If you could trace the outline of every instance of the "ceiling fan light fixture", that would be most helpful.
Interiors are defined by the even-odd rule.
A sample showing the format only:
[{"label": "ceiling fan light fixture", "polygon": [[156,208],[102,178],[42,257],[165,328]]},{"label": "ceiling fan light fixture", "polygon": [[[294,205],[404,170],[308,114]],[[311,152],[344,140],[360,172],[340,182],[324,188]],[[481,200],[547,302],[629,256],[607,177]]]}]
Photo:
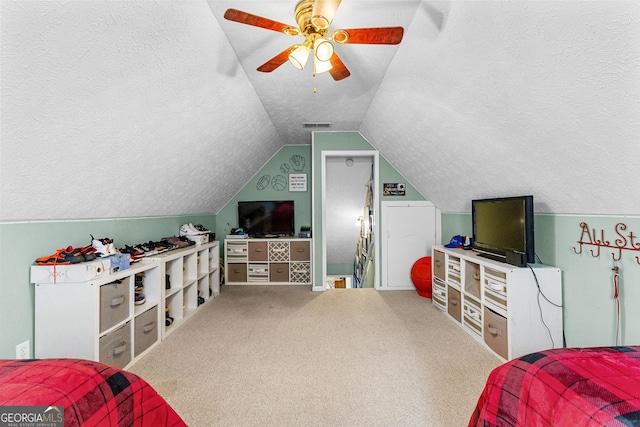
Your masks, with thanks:
[{"label": "ceiling fan light fixture", "polygon": [[305,45],[299,45],[295,47],[289,55],[289,60],[297,69],[302,70],[307,62],[310,52],[310,48]]},{"label": "ceiling fan light fixture", "polygon": [[342,0],[315,0],[313,4],[312,16],[310,20],[312,25],[319,30],[327,30],[331,23]]},{"label": "ceiling fan light fixture", "polygon": [[334,67],[333,66],[330,61],[321,61],[316,57],[314,57],[314,68],[315,74],[318,74],[326,72],[332,69]]},{"label": "ceiling fan light fixture", "polygon": [[325,30],[329,28],[330,23],[326,17],[319,15],[316,16],[313,16],[310,21],[313,26],[318,30]]},{"label": "ceiling fan light fixture", "polygon": [[343,44],[343,43],[347,43],[349,39],[349,34],[347,31],[343,30],[337,30],[333,32],[332,38],[335,42]]},{"label": "ceiling fan light fixture", "polygon": [[334,48],[330,41],[326,39],[322,38],[315,39],[314,45],[315,57],[320,61],[329,61],[334,52]]}]

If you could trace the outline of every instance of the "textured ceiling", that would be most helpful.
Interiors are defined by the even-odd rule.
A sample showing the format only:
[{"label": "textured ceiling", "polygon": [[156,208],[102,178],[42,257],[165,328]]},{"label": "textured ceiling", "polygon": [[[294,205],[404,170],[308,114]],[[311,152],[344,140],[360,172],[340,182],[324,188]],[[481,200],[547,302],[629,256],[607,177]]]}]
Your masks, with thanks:
[{"label": "textured ceiling", "polygon": [[332,130],[359,130],[409,181],[444,212],[469,212],[471,198],[528,193],[536,196],[536,211],[556,213],[639,214],[638,177],[640,142],[640,1],[342,1],[333,27],[404,26],[406,35],[399,46],[340,45],[335,48],[353,75],[337,83],[327,75],[318,75],[316,95],[311,70],[299,71],[286,64],[268,75],[254,69],[298,39],[222,19],[228,6],[287,23],[293,23],[294,2],[244,1],[21,1],[1,0],[1,44],[2,138],[0,144],[0,220],[81,218],[216,213],[283,144],[310,143],[310,134],[302,128],[302,122],[332,122]]},{"label": "textured ceiling", "polygon": [[[277,32],[226,20],[223,16],[227,8],[233,8],[274,20],[285,24],[296,25],[294,10],[297,1],[224,1],[208,0],[208,4],[237,55],[240,64],[281,137],[286,144],[311,143],[310,132],[301,125],[306,122],[331,123],[331,130],[357,130],[365,115],[388,68],[398,49],[398,45],[342,45],[334,43],[336,52],[352,74],[347,79],[335,82],[328,73],[320,74],[313,80],[311,60],[303,70],[297,69],[287,62],[271,73],[259,72],[255,69],[287,48],[304,40],[302,36],[287,36]],[[419,1],[352,1],[346,0],[341,3],[330,29],[396,26],[409,27],[419,5]],[[317,92],[313,91],[315,85]]]}]

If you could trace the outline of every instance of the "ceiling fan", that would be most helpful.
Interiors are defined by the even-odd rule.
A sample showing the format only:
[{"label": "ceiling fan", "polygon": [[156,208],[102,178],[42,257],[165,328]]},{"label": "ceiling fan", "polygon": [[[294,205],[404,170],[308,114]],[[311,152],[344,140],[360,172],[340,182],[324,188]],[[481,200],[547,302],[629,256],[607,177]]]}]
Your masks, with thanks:
[{"label": "ceiling fan", "polygon": [[343,44],[373,44],[396,45],[401,42],[404,31],[403,27],[386,27],[343,29],[337,29],[329,36],[329,27],[342,0],[302,0],[295,6],[295,16],[298,27],[285,24],[235,9],[228,9],[224,15],[225,19],[278,32],[291,36],[302,36],[306,39],[300,44],[292,45],[257,68],[260,72],[272,72],[287,61],[291,62],[296,68],[302,70],[307,62],[309,55],[313,54],[314,75],[328,71],[336,81],[349,77],[351,73],[335,52],[332,42]]}]

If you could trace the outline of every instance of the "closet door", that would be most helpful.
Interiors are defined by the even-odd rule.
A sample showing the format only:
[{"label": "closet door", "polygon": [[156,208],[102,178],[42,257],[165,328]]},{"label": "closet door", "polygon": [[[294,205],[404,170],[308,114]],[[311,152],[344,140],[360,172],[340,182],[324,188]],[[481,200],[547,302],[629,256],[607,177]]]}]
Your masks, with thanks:
[{"label": "closet door", "polygon": [[381,280],[379,290],[414,290],[415,288],[411,280],[410,272],[415,261],[425,256],[430,256],[432,245],[440,243],[440,213],[431,202],[382,202],[381,235],[382,240],[381,263]]}]

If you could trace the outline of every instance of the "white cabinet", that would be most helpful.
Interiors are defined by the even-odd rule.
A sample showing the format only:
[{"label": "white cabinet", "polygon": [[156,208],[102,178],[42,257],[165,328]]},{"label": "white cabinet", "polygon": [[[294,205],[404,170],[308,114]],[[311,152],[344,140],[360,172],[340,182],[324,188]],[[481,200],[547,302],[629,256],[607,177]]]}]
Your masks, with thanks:
[{"label": "white cabinet", "polygon": [[[214,241],[202,245],[192,246],[163,253],[150,258],[149,261],[158,264],[160,269],[161,307],[162,315],[161,330],[163,339],[177,328],[196,312],[199,307],[213,299],[220,291],[219,262],[219,241]],[[166,320],[171,317],[171,321]]]},{"label": "white cabinet", "polygon": [[[128,269],[111,274],[100,274],[88,281],[80,282],[35,283],[35,358],[67,357],[81,358],[103,362],[123,369],[151,348],[160,338],[160,311],[158,307],[161,301],[160,282],[160,267],[154,263],[143,262],[133,265]],[[144,286],[145,302],[139,305],[134,305],[134,296],[136,280]],[[82,264],[65,266],[61,265],[56,268],[71,271],[82,268]]]},{"label": "white cabinet", "polygon": [[502,359],[509,360],[530,353],[546,349],[563,347],[563,333],[561,272],[558,268],[534,263],[528,267],[518,267],[484,258],[475,252],[461,249],[451,249],[436,245],[432,253],[432,303],[466,331]]},{"label": "white cabinet", "polygon": [[311,284],[311,239],[299,238],[278,238],[274,239],[225,239],[225,283],[230,285],[263,284]]},{"label": "white cabinet", "polygon": [[[201,306],[219,294],[219,241],[209,243],[166,252],[143,260],[119,272],[108,274],[108,269],[92,268],[100,262],[56,266],[55,273],[50,272],[54,266],[32,267],[32,281],[57,277],[57,283],[35,283],[35,358],[67,357],[99,361],[123,369],[143,355],[193,314]],[[135,305],[135,283],[142,285],[145,303]],[[174,321],[170,326],[166,326],[167,306]],[[88,280],[75,282],[65,281],[71,279],[92,277]]]}]

